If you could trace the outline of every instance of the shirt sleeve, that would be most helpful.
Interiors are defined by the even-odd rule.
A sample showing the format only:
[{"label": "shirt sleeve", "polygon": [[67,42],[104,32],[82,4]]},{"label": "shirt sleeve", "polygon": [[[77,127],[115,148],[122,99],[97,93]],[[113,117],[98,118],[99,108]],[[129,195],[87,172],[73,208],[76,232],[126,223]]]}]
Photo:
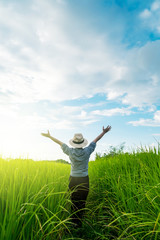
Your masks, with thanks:
[{"label": "shirt sleeve", "polygon": [[95,142],[91,142],[87,148],[88,153],[90,154],[94,151],[96,147],[96,143]]},{"label": "shirt sleeve", "polygon": [[63,151],[66,155],[69,155],[70,153],[70,149],[64,142],[61,147]]}]

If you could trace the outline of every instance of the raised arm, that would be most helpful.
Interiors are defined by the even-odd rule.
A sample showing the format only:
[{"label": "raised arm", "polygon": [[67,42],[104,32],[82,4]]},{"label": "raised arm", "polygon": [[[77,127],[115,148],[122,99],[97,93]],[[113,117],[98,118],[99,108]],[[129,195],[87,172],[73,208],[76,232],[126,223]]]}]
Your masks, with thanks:
[{"label": "raised arm", "polygon": [[103,126],[103,130],[101,134],[96,137],[96,138],[92,141],[96,143],[98,141],[109,131],[111,130],[111,126],[108,125],[105,129]]},{"label": "raised arm", "polygon": [[59,140],[51,136],[49,131],[48,129],[48,133],[41,133],[41,135],[49,138],[53,141],[61,146],[62,146],[63,142],[62,142]]}]

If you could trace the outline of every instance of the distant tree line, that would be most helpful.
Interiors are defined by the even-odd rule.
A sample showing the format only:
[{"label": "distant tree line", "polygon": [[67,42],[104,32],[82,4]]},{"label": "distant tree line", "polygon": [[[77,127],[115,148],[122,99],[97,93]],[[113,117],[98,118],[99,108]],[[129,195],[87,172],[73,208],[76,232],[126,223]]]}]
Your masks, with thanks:
[{"label": "distant tree line", "polygon": [[125,143],[125,142],[121,143],[120,145],[116,146],[110,146],[108,151],[102,155],[100,153],[96,153],[95,161],[96,160],[98,160],[103,157],[109,157],[124,153]]},{"label": "distant tree line", "polygon": [[71,164],[67,161],[62,159],[59,159],[54,161],[55,162],[67,164]]}]

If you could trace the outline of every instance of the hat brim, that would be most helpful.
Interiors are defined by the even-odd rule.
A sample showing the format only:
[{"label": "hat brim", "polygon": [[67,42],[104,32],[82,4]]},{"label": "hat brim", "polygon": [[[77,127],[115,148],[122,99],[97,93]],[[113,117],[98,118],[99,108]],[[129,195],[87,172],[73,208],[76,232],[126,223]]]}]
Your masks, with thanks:
[{"label": "hat brim", "polygon": [[72,146],[76,148],[81,148],[85,147],[88,143],[89,142],[85,139],[84,138],[84,142],[80,144],[77,144],[73,142],[73,140],[72,138],[69,142],[71,146]]}]

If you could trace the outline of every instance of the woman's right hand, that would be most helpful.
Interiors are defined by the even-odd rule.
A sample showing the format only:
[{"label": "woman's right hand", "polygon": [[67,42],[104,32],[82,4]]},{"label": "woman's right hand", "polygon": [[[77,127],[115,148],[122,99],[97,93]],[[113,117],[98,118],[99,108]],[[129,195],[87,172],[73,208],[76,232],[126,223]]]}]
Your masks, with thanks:
[{"label": "woman's right hand", "polygon": [[48,129],[48,133],[41,133],[41,135],[49,138],[51,137],[49,130]]}]

